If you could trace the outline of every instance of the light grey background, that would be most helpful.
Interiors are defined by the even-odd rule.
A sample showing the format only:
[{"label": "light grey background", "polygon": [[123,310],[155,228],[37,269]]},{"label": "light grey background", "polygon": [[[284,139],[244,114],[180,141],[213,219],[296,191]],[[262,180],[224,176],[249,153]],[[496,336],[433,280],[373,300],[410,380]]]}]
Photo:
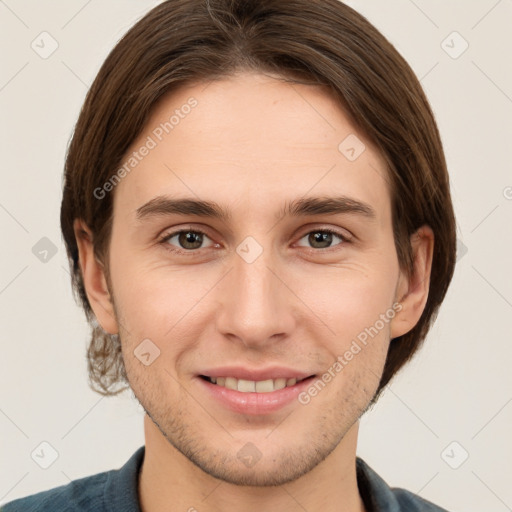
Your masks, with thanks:
[{"label": "light grey background", "polygon": [[[459,229],[460,253],[454,279],[438,319],[421,352],[394,381],[373,410],[362,419],[358,453],[391,485],[404,487],[454,512],[500,512],[512,509],[512,442],[510,432],[512,413],[511,343],[512,281],[510,270],[512,259],[512,169],[510,161],[512,138],[512,0],[392,0],[347,1],[380,29],[402,53],[421,80],[436,115],[446,150]],[[61,181],[65,150],[87,90],[108,52],[136,20],[159,2],[146,0],[70,1],[0,0],[0,37],[2,64],[0,71],[1,144],[0,209],[1,244],[0,289],[0,325],[2,336],[0,367],[0,503],[66,483],[74,479],[121,466],[143,442],[142,410],[129,392],[107,400],[87,387],[85,349],[89,331],[83,314],[73,301],[64,249],[59,228]],[[44,470],[31,458],[32,452],[41,453],[41,442],[48,442],[59,454],[54,463]],[[41,253],[44,236],[56,246],[56,255]],[[50,50],[53,38],[59,44],[55,52],[44,60],[39,53]],[[43,445],[46,458],[52,451]]]}]

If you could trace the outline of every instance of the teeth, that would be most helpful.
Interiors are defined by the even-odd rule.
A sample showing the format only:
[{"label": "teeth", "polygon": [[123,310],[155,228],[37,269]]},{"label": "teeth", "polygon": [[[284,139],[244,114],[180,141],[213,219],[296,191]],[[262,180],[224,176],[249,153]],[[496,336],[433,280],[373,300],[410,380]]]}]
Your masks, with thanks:
[{"label": "teeth", "polygon": [[270,379],[262,381],[253,381],[242,379],[238,379],[231,377],[209,377],[210,382],[229,389],[236,390],[240,392],[252,392],[267,393],[282,389],[294,385],[302,379],[290,378],[288,379],[284,378]]},{"label": "teeth", "polygon": [[274,380],[274,389],[277,390],[285,388],[287,380],[284,378],[279,378]]},{"label": "teeth", "polygon": [[[255,392],[256,390],[256,382],[247,380],[239,379],[238,378],[237,386],[235,389],[242,392]],[[232,379],[235,380],[236,383],[236,379]]]},{"label": "teeth", "polygon": [[[259,381],[254,384],[254,388],[256,388],[252,390],[261,393],[271,392],[274,391],[274,381],[271,379],[263,381]],[[240,389],[240,383],[239,386],[239,391],[245,391]],[[240,380],[239,383],[241,382]]]},{"label": "teeth", "polygon": [[226,377],[225,380],[225,387],[229,389],[236,390],[237,390],[237,379],[230,377]]}]

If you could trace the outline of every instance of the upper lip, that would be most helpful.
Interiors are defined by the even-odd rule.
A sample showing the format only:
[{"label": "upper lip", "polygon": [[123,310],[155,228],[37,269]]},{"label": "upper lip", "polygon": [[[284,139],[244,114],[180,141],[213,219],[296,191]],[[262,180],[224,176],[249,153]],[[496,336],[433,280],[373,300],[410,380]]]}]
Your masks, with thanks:
[{"label": "upper lip", "polygon": [[253,381],[262,381],[272,379],[284,378],[288,379],[293,378],[300,380],[315,375],[312,373],[285,367],[280,367],[276,366],[265,368],[248,368],[237,366],[226,366],[222,367],[206,369],[198,374],[209,377],[233,377],[237,379],[241,379]]}]

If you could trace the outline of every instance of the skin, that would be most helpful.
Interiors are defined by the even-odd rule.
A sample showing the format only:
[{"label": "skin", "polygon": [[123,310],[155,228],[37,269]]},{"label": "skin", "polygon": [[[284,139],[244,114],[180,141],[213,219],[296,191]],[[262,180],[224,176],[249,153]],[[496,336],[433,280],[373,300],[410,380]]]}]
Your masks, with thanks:
[{"label": "skin", "polygon": [[[164,97],[128,153],[139,148],[154,129],[193,96],[199,104],[115,187],[113,227],[109,253],[110,290],[102,264],[93,257],[92,235],[83,221],[75,220],[81,268],[89,301],[101,326],[109,333],[119,333],[130,387],[146,411],[144,422],[146,451],[139,484],[140,499],[143,512],[200,511],[365,511],[356,480],[355,461],[359,420],[377,390],[390,340],[411,330],[420,318],[427,299],[433,247],[433,231],[424,226],[411,239],[414,255],[414,270],[409,279],[400,268],[393,239],[390,195],[384,161],[370,142],[356,130],[334,99],[321,87],[285,83],[267,75],[245,72],[208,84],[190,85]],[[364,329],[372,325],[398,301],[402,308],[307,406],[294,401],[272,414],[255,416],[232,412],[206,396],[197,376],[198,370],[230,364],[248,367],[287,366],[321,376]],[[230,211],[230,220],[173,214],[137,220],[136,210],[159,194],[214,201]],[[307,197],[344,195],[372,206],[374,219],[355,213],[275,218],[286,201]],[[367,147],[355,161],[350,161],[337,149],[341,141],[354,133]],[[160,356],[147,367],[134,356],[134,349],[147,337],[159,348]],[[255,239],[264,252],[249,264],[235,250],[248,235]],[[161,243],[162,236],[182,229],[204,231],[203,240],[184,246],[177,235]],[[251,441],[263,456],[252,468],[238,460],[238,451]],[[323,228],[339,230],[328,243],[315,241],[312,235]],[[165,248],[182,249],[182,256]]]}]

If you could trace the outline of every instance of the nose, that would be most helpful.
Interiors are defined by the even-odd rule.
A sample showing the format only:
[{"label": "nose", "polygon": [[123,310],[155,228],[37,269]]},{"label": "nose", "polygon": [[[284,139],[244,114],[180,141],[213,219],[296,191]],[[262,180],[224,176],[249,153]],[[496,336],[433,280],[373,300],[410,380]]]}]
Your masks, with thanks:
[{"label": "nose", "polygon": [[218,331],[223,335],[250,348],[262,348],[270,344],[274,344],[287,337],[293,332],[299,300],[290,288],[290,276],[271,254],[269,250],[264,250],[260,256],[253,262],[247,261],[238,254],[233,254],[232,267],[226,278],[222,280],[217,289],[217,295],[219,307],[216,317]]}]

